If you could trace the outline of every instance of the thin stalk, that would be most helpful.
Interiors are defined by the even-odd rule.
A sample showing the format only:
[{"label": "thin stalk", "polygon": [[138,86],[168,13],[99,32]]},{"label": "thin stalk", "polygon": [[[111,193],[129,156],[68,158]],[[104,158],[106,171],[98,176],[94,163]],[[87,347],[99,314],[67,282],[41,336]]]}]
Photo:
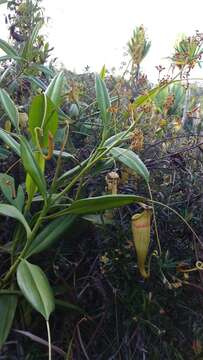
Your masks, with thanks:
[{"label": "thin stalk", "polygon": [[[159,251],[159,252],[160,257],[162,252],[160,241],[158,232],[158,228],[157,224],[155,211],[153,203],[152,203],[152,209],[154,222],[154,226],[156,237],[158,247]],[[150,197],[150,200],[153,202],[153,199],[151,189],[149,183],[147,183],[149,193]]]},{"label": "thin stalk", "polygon": [[78,199],[80,195],[81,190],[83,186],[84,176],[80,179],[80,182],[76,193],[75,200],[79,200]]},{"label": "thin stalk", "polygon": [[51,186],[51,193],[54,192],[59,173],[61,165],[62,154],[63,152],[68,139],[69,133],[69,126],[67,123],[67,125],[63,141],[60,152],[59,156],[57,160],[56,169],[53,180]]},{"label": "thin stalk", "polygon": [[19,159],[13,163],[5,172],[5,174],[8,174],[20,161],[21,163],[21,159]]},{"label": "thin stalk", "polygon": [[14,262],[15,255],[15,251],[17,247],[19,239],[20,239],[20,235],[22,231],[22,225],[19,223],[17,227],[16,231],[14,235],[14,238],[12,242],[13,243],[12,247],[11,258],[11,264],[15,263]]},{"label": "thin stalk", "polygon": [[47,359],[51,360],[52,357],[51,352],[51,338],[50,329],[49,322],[50,321],[46,320],[47,331],[48,339],[49,353],[49,358]]},{"label": "thin stalk", "polygon": [[21,291],[13,290],[0,290],[0,295],[13,295],[22,296],[22,295]]},{"label": "thin stalk", "polygon": [[[201,244],[201,240],[200,239],[189,223],[175,210],[169,206],[158,201],[152,200],[153,199],[147,201],[151,201],[150,202],[158,205],[162,205],[160,206],[165,207],[170,210],[180,218],[185,225],[186,223],[186,225],[190,230],[197,241]],[[199,259],[196,251],[195,252],[197,262]],[[196,250],[196,244],[194,241],[194,246]]]},{"label": "thin stalk", "polygon": [[44,111],[43,118],[41,126],[41,130],[43,131],[45,123],[45,121],[47,113],[47,98],[44,94],[43,99],[44,97]]}]

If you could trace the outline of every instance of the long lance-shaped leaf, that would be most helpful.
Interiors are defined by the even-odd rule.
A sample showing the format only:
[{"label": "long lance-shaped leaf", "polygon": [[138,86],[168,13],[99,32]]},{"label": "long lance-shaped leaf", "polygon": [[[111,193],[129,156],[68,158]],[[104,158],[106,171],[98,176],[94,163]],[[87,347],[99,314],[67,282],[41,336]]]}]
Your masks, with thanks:
[{"label": "long lance-shaped leaf", "polygon": [[3,61],[11,60],[12,59],[17,61],[22,60],[20,61],[25,60],[18,56],[4,55],[6,56],[1,56],[0,58],[0,62]]},{"label": "long lance-shaped leaf", "polygon": [[71,214],[63,217],[64,218],[59,218],[54,220],[46,226],[44,228],[36,237],[32,242],[25,255],[26,259],[27,258],[37,253],[39,253],[47,249],[57,241],[61,236],[73,223],[76,217],[76,216]]},{"label": "long lance-shaped leaf", "polygon": [[124,195],[120,194],[122,195],[107,195],[98,197],[94,197],[85,199],[78,200],[76,201],[69,207],[68,212],[74,214],[89,214],[105,210],[119,207],[131,204],[145,201],[146,200],[142,197],[134,195]]},{"label": "long lance-shaped leaf", "polygon": [[64,80],[64,74],[62,70],[61,72],[54,77],[49,85],[46,90],[45,93],[52,101],[55,104],[53,105],[59,106],[60,104],[62,91]]},{"label": "long lance-shaped leaf", "polygon": [[22,76],[21,78],[28,80],[33,85],[36,87],[37,87],[43,90],[43,91],[46,90],[46,86],[44,82],[40,79],[36,77],[30,75],[28,76]]},{"label": "long lance-shaped leaf", "polygon": [[121,162],[128,167],[133,170],[139,175],[143,177],[148,184],[149,181],[149,172],[148,170],[142,161],[137,154],[136,154],[131,150],[121,148],[117,147],[115,147],[110,150],[111,155],[117,160]]},{"label": "long lance-shaped leaf", "polygon": [[123,132],[120,132],[114,135],[109,138],[104,142],[103,147],[107,147],[111,146],[114,142],[119,140],[121,137],[121,139],[118,143],[119,146],[119,143],[125,142],[131,138],[132,134],[132,132],[128,132],[126,135],[126,131],[121,131]]},{"label": "long lance-shaped leaf", "polygon": [[[36,184],[29,174],[30,173],[27,173],[26,180],[26,191],[28,195],[28,204],[31,204],[32,200],[34,196],[37,191],[38,188],[37,188]],[[40,170],[41,170],[42,174],[44,174],[45,168],[45,161],[43,157],[40,152],[36,152],[35,154],[34,152],[34,157],[37,163]]]},{"label": "long lance-shaped leaf", "polygon": [[9,150],[6,149],[0,146],[0,160],[4,160],[7,159],[10,154]]},{"label": "long lance-shaped leaf", "polygon": [[18,58],[19,55],[13,47],[8,44],[5,40],[0,39],[0,49],[1,49],[8,55],[12,57],[14,56],[15,57],[17,56]]},{"label": "long lance-shaped leaf", "polygon": [[3,108],[9,117],[13,125],[18,132],[19,132],[19,114],[17,109],[13,101],[10,97],[8,93],[4,89],[0,89],[0,102]]},{"label": "long lance-shaped leaf", "polygon": [[14,178],[5,173],[0,173],[0,189],[2,192],[4,196],[11,205],[12,205],[19,209],[18,210],[22,212],[22,210],[24,203],[24,194],[23,189],[21,185],[18,186],[17,193],[15,187],[15,182]]},{"label": "long lance-shaped leaf", "polygon": [[106,69],[105,65],[104,64],[100,72],[100,76],[101,80],[104,80],[106,75],[107,70]]},{"label": "long lance-shaped leaf", "polygon": [[2,129],[0,129],[0,139],[7,145],[19,156],[20,156],[20,145],[17,141],[12,138],[12,136]]},{"label": "long lance-shaped leaf", "polygon": [[106,137],[109,130],[111,118],[111,114],[109,111],[109,109],[111,105],[110,99],[105,83],[97,73],[96,75],[96,79],[95,83],[96,91],[96,97],[101,116],[103,124],[103,139],[105,140]]},{"label": "long lance-shaped leaf", "polygon": [[48,66],[37,64],[33,64],[29,66],[31,67],[29,68],[37,70],[43,73],[48,76],[54,76],[53,70],[51,70]]},{"label": "long lance-shaped leaf", "polygon": [[21,156],[23,164],[24,167],[26,171],[30,176],[38,188],[39,191],[45,200],[46,200],[46,184],[45,179],[39,166],[37,163],[32,150],[29,144],[25,138],[21,136],[20,138],[21,148]]},{"label": "long lance-shaped leaf", "polygon": [[63,182],[63,180],[64,180],[70,176],[72,176],[76,174],[81,170],[82,170],[87,163],[88,161],[88,159],[87,159],[82,162],[81,163],[81,164],[74,167],[66,172],[62,175],[61,176],[58,180],[58,184]]},{"label": "long lance-shaped leaf", "polygon": [[31,234],[31,230],[26,220],[22,214],[15,206],[6,204],[0,204],[0,215],[11,217],[19,221],[24,227],[26,231],[27,235],[28,239],[29,238]]},{"label": "long lance-shaped leaf", "polygon": [[23,51],[23,55],[22,53],[23,58],[28,59],[26,60],[30,60],[32,59],[33,51],[33,46],[37,38],[39,31],[43,24],[43,21],[39,21],[35,26]]},{"label": "long lance-shaped leaf", "polygon": [[30,263],[26,260],[21,260],[17,270],[17,281],[20,288],[22,292],[25,297],[30,303],[36,311],[38,311],[48,322],[50,314],[54,311],[55,305],[53,293],[46,276],[42,270],[37,266]]},{"label": "long lance-shaped leaf", "polygon": [[148,101],[154,99],[155,96],[163,89],[169,85],[170,84],[165,84],[163,85],[159,85],[148,91],[149,92],[145,95],[141,95],[136,98],[132,104],[132,106],[134,110],[138,107],[142,105]]},{"label": "long lance-shaped leaf", "polygon": [[0,351],[9,334],[13,321],[16,309],[17,303],[17,296],[13,295],[8,295],[2,294],[4,295],[0,295],[0,319],[1,317],[0,326]]}]

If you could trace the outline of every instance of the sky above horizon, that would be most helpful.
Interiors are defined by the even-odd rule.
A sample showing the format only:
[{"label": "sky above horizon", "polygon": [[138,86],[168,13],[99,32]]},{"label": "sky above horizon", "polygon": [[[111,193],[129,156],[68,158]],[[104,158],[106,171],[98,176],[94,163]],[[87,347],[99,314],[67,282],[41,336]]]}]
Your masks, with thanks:
[{"label": "sky above horizon", "polygon": [[[178,36],[184,33],[187,35],[193,35],[196,29],[203,33],[203,0],[194,0],[192,5],[188,2],[181,0],[175,1],[147,0],[143,1],[129,0],[122,1],[114,0],[59,0],[57,1],[43,0],[42,4],[45,8],[45,15],[51,18],[45,31],[50,45],[54,47],[54,56],[58,56],[58,62],[63,63],[66,68],[79,72],[83,71],[86,65],[90,65],[90,70],[99,72],[104,63],[108,69],[115,67],[118,69],[122,61],[127,61],[123,55],[127,41],[129,40],[135,27],[143,24],[152,43],[151,48],[147,56],[142,63],[142,69],[147,73],[150,80],[155,81],[157,74],[155,66],[161,64],[167,67],[168,63],[165,58],[171,55],[173,51],[173,47]],[[203,78],[203,69],[198,69],[193,71],[193,76]],[[0,8],[1,12],[0,20],[2,25],[4,8],[3,4]],[[2,27],[1,36],[5,39],[8,33]]]}]

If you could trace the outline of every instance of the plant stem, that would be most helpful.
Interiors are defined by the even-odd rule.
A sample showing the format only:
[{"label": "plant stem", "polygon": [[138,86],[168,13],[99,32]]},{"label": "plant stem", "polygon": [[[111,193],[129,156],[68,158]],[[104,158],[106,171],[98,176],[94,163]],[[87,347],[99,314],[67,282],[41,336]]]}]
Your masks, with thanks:
[{"label": "plant stem", "polygon": [[22,296],[22,293],[20,291],[16,290],[0,290],[0,295],[13,295]]},{"label": "plant stem", "polygon": [[131,131],[136,124],[134,120],[126,132],[110,146],[104,150],[99,153],[98,156],[94,156],[97,155],[97,150],[93,155],[93,160],[92,157],[84,169],[83,168],[79,174],[73,178],[71,182],[56,196],[54,200],[56,201],[60,198],[71,189],[74,184],[83,176],[84,176],[86,172],[92,168],[98,160],[99,160],[105,155],[115,146]]},{"label": "plant stem", "polygon": [[[190,225],[183,217],[183,216],[179,214],[176,210],[165,204],[161,202],[157,201],[150,199],[152,200],[147,200],[150,201],[150,202],[158,205],[162,205],[160,206],[165,207],[171,211],[179,217],[183,222],[188,227],[192,233],[194,237],[199,243],[200,244],[201,244],[201,240],[200,239],[196,233]],[[195,253],[197,262],[198,260],[199,262],[199,259],[196,251]],[[195,244],[194,242],[194,247],[196,248]]]},{"label": "plant stem", "polygon": [[24,229],[22,229],[22,225],[20,224],[18,224],[17,228],[14,234],[14,238],[12,242],[13,243],[11,255],[11,264],[15,263],[14,262],[15,254],[16,247],[17,249],[18,242],[20,238],[20,234],[23,230],[24,232]]},{"label": "plant stem", "polygon": [[161,256],[162,250],[161,251],[161,246],[158,232],[158,228],[157,224],[155,211],[154,207],[152,194],[151,189],[149,183],[147,183],[148,187],[148,189],[151,201],[152,201],[152,209],[154,221],[154,226],[156,235],[157,243],[159,251],[159,255]]},{"label": "plant stem", "polygon": [[50,329],[49,322],[50,321],[46,320],[47,332],[48,338],[49,352],[49,360],[51,360],[51,338]]},{"label": "plant stem", "polygon": [[51,186],[51,193],[53,193],[55,189],[57,178],[58,180],[58,177],[61,165],[62,154],[65,148],[65,146],[67,142],[69,134],[69,124],[67,123],[65,134],[61,148],[59,156],[57,162],[56,169],[53,180]]}]

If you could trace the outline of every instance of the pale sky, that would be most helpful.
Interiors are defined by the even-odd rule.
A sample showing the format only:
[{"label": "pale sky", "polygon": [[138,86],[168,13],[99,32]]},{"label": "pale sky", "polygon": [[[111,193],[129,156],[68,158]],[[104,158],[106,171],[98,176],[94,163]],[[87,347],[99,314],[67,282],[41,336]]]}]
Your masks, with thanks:
[{"label": "pale sky", "polygon": [[[48,28],[46,30],[50,44],[55,47],[54,53],[65,66],[71,70],[82,71],[86,65],[90,66],[92,71],[99,71],[104,63],[110,70],[114,65],[117,69],[120,64],[126,58],[123,58],[124,48],[127,42],[130,38],[135,27],[143,24],[147,30],[148,36],[152,43],[151,49],[142,65],[143,70],[148,74],[149,79],[155,80],[156,76],[155,66],[160,64],[165,65],[168,63],[163,58],[170,56],[173,50],[173,46],[178,36],[182,33],[189,35],[193,35],[197,29],[203,33],[203,0],[193,0],[193,2],[181,0],[156,0],[152,1],[148,0],[68,0],[43,0],[43,4],[46,10],[45,15],[51,18]],[[203,69],[195,71],[192,75],[203,78]],[[2,31],[0,36],[6,36],[6,32]],[[0,6],[1,15],[3,13],[3,6]]]}]

